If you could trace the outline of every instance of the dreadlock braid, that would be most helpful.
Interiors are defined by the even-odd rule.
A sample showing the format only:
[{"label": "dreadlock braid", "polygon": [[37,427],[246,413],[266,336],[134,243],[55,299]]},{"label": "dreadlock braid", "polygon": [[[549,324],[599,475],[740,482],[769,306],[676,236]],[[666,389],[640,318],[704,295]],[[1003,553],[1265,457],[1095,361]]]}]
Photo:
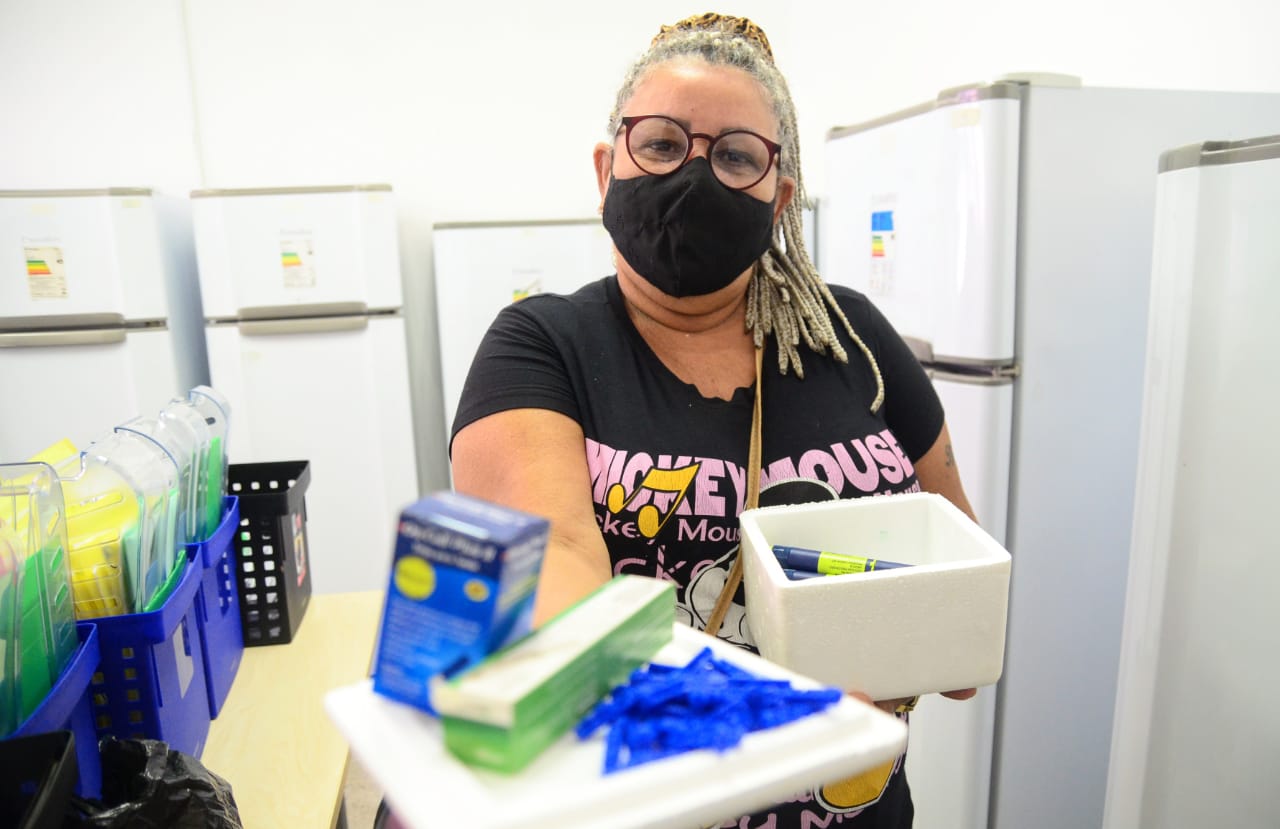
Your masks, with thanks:
[{"label": "dreadlock braid", "polygon": [[656,65],[679,58],[698,58],[712,65],[732,66],[748,73],[760,83],[772,103],[780,128],[779,172],[795,180],[796,192],[774,230],[772,245],[759,259],[747,295],[746,327],[751,331],[757,348],[763,348],[768,336],[773,335],[778,345],[778,370],[785,375],[790,370],[803,379],[804,373],[799,344],[818,354],[828,353],[839,362],[848,363],[848,354],[839,341],[832,319],[833,314],[867,359],[876,382],[877,393],[870,410],[876,412],[884,401],[884,381],[872,352],[854,330],[812,262],[803,240],[802,209],[809,204],[800,170],[798,133],[794,107],[785,80],[773,62],[772,52],[764,33],[757,25],[745,19],[705,13],[662,28],[645,54],[631,67],[618,94],[609,125],[609,137],[615,136],[620,128],[622,109],[645,74]]}]

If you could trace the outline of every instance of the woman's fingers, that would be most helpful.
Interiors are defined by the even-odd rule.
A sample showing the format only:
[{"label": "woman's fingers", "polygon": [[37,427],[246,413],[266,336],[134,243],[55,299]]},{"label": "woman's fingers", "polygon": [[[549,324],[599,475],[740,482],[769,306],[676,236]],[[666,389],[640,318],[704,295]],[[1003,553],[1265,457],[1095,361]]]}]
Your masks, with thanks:
[{"label": "woman's fingers", "polygon": [[971,688],[959,690],[941,692],[941,696],[956,700],[966,700],[975,696],[977,692],[977,688]]}]

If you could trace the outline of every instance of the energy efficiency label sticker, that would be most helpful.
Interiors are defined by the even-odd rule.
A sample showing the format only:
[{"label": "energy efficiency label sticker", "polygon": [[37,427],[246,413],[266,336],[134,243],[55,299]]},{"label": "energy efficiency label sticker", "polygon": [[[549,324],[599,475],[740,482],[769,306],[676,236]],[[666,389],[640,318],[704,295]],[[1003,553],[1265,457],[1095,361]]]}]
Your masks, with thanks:
[{"label": "energy efficiency label sticker", "polygon": [[64,262],[61,247],[41,245],[24,247],[27,282],[29,294],[32,299],[66,299],[68,294]]},{"label": "energy efficiency label sticker", "polygon": [[871,257],[869,273],[868,290],[870,294],[884,296],[890,295],[893,290],[896,235],[893,210],[874,210],[871,214]]},{"label": "energy efficiency label sticker", "polygon": [[295,233],[282,233],[280,245],[284,285],[285,289],[296,288],[313,288],[316,283],[314,247],[310,233]]}]

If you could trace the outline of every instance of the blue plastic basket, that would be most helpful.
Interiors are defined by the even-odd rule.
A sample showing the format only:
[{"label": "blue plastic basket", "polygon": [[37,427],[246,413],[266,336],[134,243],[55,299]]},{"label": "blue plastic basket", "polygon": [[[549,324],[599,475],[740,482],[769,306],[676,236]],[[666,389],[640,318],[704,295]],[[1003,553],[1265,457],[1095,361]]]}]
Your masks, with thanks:
[{"label": "blue plastic basket", "polygon": [[95,622],[79,622],[76,626],[80,644],[54,686],[44,700],[11,736],[24,737],[69,729],[74,736],[79,778],[76,790],[83,797],[96,798],[100,796],[101,782],[101,767],[90,699],[90,684],[100,660],[99,636]]},{"label": "blue plastic basket", "polygon": [[226,700],[243,655],[244,647],[237,584],[235,550],[232,542],[240,522],[239,501],[234,495],[223,498],[222,520],[210,537],[204,541],[186,545],[189,557],[202,568],[201,584],[195,598],[197,625],[203,649],[208,701],[210,716],[216,718]]},{"label": "blue plastic basket", "polygon": [[198,758],[204,746],[211,721],[203,649],[197,619],[196,596],[202,583],[203,567],[199,562],[184,561],[184,572],[169,598],[155,611],[94,619],[98,629],[101,658],[98,672],[92,680],[93,719],[99,737],[114,736],[122,739],[141,738],[163,740],[173,749]]}]

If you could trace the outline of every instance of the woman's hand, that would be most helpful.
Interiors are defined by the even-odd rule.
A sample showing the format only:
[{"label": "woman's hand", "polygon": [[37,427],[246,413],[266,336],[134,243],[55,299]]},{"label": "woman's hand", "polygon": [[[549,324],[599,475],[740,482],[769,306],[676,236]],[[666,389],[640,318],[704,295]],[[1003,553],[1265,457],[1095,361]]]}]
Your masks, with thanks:
[{"label": "woman's hand", "polygon": [[943,697],[955,700],[967,700],[973,698],[977,692],[977,688],[968,688],[970,689],[954,690],[955,691],[940,692]]},{"label": "woman's hand", "polygon": [[867,694],[856,691],[848,691],[849,695],[869,704],[873,705],[888,713],[893,713],[898,706],[909,702],[912,698],[908,697],[884,700],[872,700]]},{"label": "woman's hand", "polygon": [[[888,713],[894,713],[899,706],[909,702],[914,698],[908,697],[884,700],[871,700],[869,696],[861,692],[851,691],[849,695],[875,706]],[[969,700],[977,694],[977,688],[940,692],[942,696],[955,700]]]}]

